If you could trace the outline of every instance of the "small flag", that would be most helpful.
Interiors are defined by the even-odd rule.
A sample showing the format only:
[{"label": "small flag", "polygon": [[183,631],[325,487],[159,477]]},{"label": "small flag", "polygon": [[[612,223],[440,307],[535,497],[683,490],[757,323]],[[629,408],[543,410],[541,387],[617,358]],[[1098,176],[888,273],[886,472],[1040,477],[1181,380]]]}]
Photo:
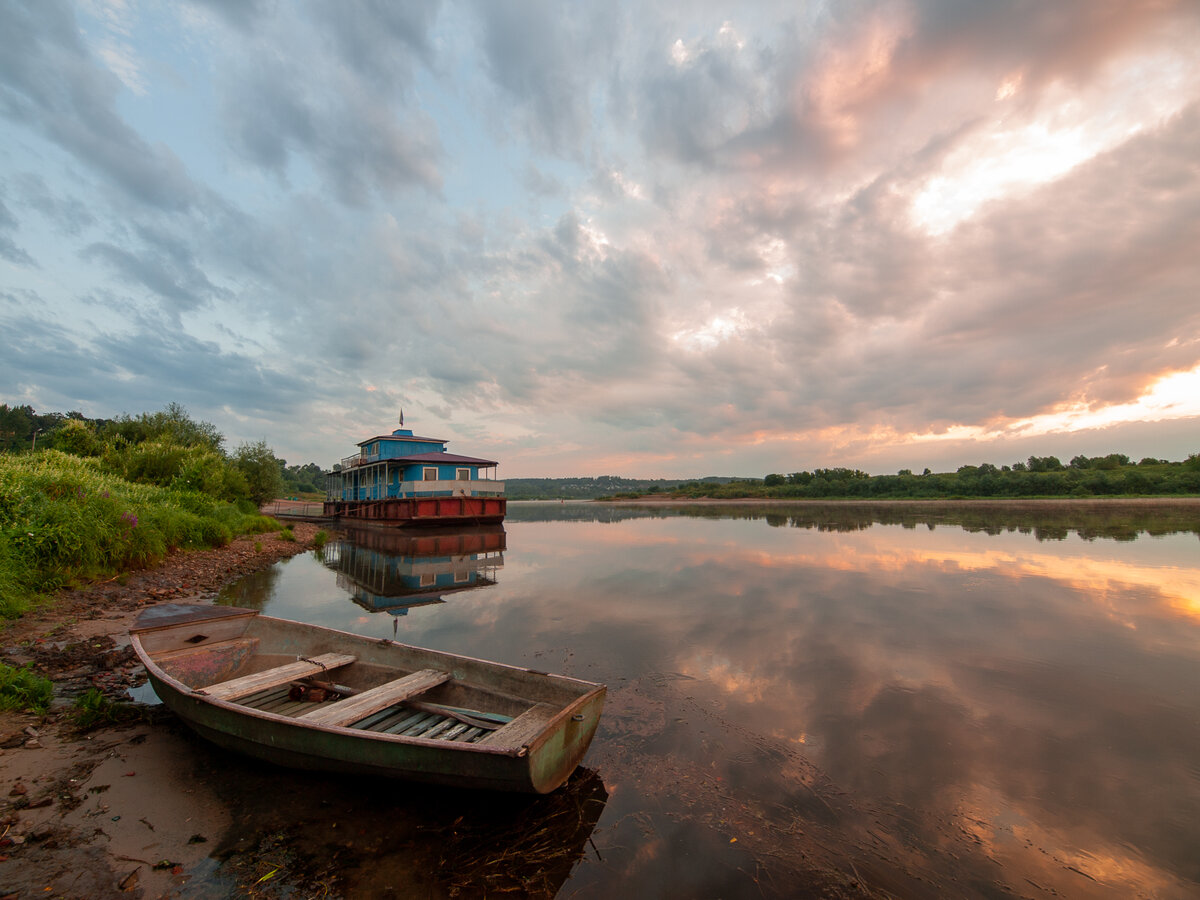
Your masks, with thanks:
[{"label": "small flag", "polygon": [[399,425],[402,427],[404,424],[404,420],[403,411],[401,408],[399,419]]}]

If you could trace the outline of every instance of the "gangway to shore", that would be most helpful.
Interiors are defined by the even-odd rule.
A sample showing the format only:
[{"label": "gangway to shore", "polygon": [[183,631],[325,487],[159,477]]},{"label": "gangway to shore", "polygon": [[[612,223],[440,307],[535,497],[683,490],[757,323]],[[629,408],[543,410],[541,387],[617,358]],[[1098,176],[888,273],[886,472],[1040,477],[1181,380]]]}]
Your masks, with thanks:
[{"label": "gangway to shore", "polygon": [[260,507],[260,513],[280,519],[285,519],[325,523],[333,520],[324,514],[324,503],[320,501],[306,501],[278,499],[269,502]]}]

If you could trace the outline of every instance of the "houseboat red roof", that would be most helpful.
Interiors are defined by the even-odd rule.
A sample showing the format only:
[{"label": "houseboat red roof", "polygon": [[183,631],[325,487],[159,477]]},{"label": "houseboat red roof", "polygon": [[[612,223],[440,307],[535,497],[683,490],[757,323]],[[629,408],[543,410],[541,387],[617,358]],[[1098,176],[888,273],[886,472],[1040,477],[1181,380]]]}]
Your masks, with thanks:
[{"label": "houseboat red roof", "polygon": [[497,466],[498,462],[443,452],[431,452],[429,453],[417,454],[387,459],[388,462],[443,463],[456,464],[465,464],[481,466]]}]

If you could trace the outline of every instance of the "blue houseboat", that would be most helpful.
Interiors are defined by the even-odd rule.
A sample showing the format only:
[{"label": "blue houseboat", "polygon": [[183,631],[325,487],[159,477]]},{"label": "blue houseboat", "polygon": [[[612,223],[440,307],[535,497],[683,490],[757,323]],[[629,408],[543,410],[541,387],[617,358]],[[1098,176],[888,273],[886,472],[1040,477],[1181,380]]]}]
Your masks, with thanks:
[{"label": "blue houseboat", "polygon": [[414,435],[412,431],[402,427],[394,432],[360,441],[358,454],[344,458],[327,478],[324,515],[347,522],[396,526],[453,526],[501,523],[507,510],[503,482],[495,479],[498,462],[448,453],[445,440]]}]

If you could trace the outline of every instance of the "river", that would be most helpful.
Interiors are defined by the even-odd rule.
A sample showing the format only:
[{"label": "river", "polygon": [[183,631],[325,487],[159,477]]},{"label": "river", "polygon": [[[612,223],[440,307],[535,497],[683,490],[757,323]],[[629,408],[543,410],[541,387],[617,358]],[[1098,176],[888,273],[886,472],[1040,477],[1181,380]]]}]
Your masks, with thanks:
[{"label": "river", "polygon": [[[508,891],[577,897],[1197,897],[1200,889],[1200,529],[1196,515],[1085,516],[1068,512],[879,512],[813,508],[617,509],[598,504],[511,503],[504,527],[418,539],[376,530],[332,541],[322,552],[294,558],[227,588],[220,601],[274,615],[602,682],[609,688],[604,715],[585,764],[560,797],[521,799],[454,796],[456,830],[471,840],[446,851],[447,822],[428,828],[428,847],[405,831],[406,866],[419,857],[435,868],[407,884],[433,895]],[[438,792],[409,795],[406,816],[445,816]],[[343,890],[369,890],[369,883],[343,879]],[[353,781],[345,792],[379,790]]]}]

